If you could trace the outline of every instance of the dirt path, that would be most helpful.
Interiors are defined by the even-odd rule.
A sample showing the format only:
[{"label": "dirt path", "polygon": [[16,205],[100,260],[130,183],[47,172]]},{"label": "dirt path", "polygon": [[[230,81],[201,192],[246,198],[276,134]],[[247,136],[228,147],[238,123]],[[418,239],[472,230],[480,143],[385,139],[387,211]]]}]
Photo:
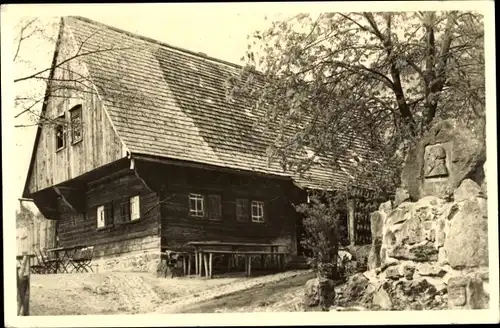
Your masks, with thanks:
[{"label": "dirt path", "polygon": [[303,287],[306,281],[314,277],[314,273],[302,273],[294,276],[290,278],[263,284],[255,287],[232,293],[219,296],[212,299],[199,302],[178,308],[176,312],[181,313],[202,313],[225,312],[244,312],[267,311],[291,311],[295,310],[292,303],[303,295]]},{"label": "dirt path", "polygon": [[[229,294],[255,288],[260,289],[261,285],[283,281],[293,280],[297,277],[307,275],[307,271],[297,270],[251,277],[247,278],[243,273],[235,273],[217,276],[212,279],[195,277],[169,278],[156,278],[154,274],[134,272],[96,273],[45,275],[32,275],[30,312],[34,315],[70,315],[93,314],[125,314],[148,313],[177,313],[185,307]],[[273,294],[270,290],[266,295]]]}]

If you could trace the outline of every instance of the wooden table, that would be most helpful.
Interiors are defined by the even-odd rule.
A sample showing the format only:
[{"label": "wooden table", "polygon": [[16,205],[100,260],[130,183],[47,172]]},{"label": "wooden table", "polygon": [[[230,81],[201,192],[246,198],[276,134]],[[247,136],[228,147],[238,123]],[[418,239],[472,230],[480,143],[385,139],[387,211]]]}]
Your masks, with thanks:
[{"label": "wooden table", "polygon": [[37,256],[34,254],[26,254],[24,255],[17,255],[16,258],[17,261],[22,261],[25,256],[29,258],[29,259],[34,258]]},{"label": "wooden table", "polygon": [[64,272],[68,273],[68,266],[71,259],[74,255],[78,249],[85,248],[87,245],[72,245],[74,246],[62,247],[51,248],[44,251],[54,254],[54,258],[57,262],[56,263],[55,273]]},{"label": "wooden table", "polygon": [[[202,276],[204,267],[205,276],[212,278],[213,254],[227,254],[235,256],[234,262],[237,267],[238,263],[238,255],[242,255],[245,256],[245,270],[248,277],[251,273],[251,256],[256,255],[261,255],[261,266],[264,267],[266,255],[270,256],[272,261],[276,261],[281,268],[284,266],[283,259],[286,252],[278,252],[279,248],[285,246],[281,244],[263,243],[228,242],[217,241],[195,241],[187,243],[187,246],[194,247],[195,265],[195,271],[197,275]],[[230,270],[231,264],[231,260],[229,260],[228,267]],[[188,270],[188,276],[190,273],[188,268]]]}]

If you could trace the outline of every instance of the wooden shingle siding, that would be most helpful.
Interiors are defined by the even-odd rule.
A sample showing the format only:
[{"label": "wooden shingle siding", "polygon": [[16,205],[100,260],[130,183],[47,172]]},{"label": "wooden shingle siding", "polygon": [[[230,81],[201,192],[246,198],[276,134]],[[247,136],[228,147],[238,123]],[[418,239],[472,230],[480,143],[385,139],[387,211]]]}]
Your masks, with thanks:
[{"label": "wooden shingle siding", "polygon": [[[58,116],[58,109],[64,111],[65,118],[69,123],[70,117],[69,110],[77,105],[82,104],[82,141],[72,145],[71,134],[68,129],[65,138],[65,147],[56,152],[55,129],[52,124],[45,124],[41,127],[39,139],[35,149],[33,162],[28,182],[28,192],[33,193],[43,189],[63,182],[79,176],[87,172],[121,158],[122,154],[122,144],[118,136],[113,129],[111,121],[107,118],[102,103],[91,84],[81,90],[60,90],[53,93],[54,97],[49,98],[44,115],[49,118],[54,118]],[[73,52],[74,45],[67,39],[63,39],[59,46],[59,61],[63,60],[63,54]],[[85,68],[80,61],[72,60],[66,69],[70,69],[82,75],[88,76]],[[61,78],[64,71],[56,69],[54,73],[54,79]]]},{"label": "wooden shingle siding", "polygon": [[[68,246],[74,244],[87,244],[96,246],[96,251],[102,255],[108,255],[123,252],[122,246],[126,248],[133,240],[150,236],[159,238],[159,211],[157,194],[147,189],[142,181],[135,176],[129,169],[120,176],[116,177],[112,180],[91,185],[86,195],[86,213],[73,213],[60,199],[59,208],[62,214],[57,226],[57,232],[61,246]],[[120,206],[123,200],[134,195],[140,195],[140,204],[141,218],[133,222],[123,223],[121,217]],[[101,229],[97,229],[97,207],[106,203],[113,203],[114,225]],[[114,244],[113,248],[109,249],[108,244]],[[99,251],[106,248],[108,251]]]}]

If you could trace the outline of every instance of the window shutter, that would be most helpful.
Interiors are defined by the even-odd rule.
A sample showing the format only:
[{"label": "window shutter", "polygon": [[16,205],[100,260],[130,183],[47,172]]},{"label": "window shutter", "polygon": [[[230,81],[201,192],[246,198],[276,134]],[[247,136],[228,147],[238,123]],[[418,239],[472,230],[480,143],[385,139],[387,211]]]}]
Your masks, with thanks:
[{"label": "window shutter", "polygon": [[121,209],[121,222],[126,222],[130,221],[130,206],[129,201],[130,200],[126,199],[121,203],[120,207]]},{"label": "window shutter", "polygon": [[140,207],[139,196],[134,196],[130,198],[130,217],[131,221],[138,220],[140,217]]},{"label": "window shutter", "polygon": [[249,216],[248,205],[249,203],[247,199],[236,199],[236,215],[237,221],[247,221]]},{"label": "window shutter", "polygon": [[113,212],[113,204],[111,203],[109,203],[105,205],[105,222],[106,226],[111,225],[112,225],[114,221]]},{"label": "window shutter", "polygon": [[221,199],[220,195],[208,195],[208,216],[210,220],[220,220],[221,218]]}]

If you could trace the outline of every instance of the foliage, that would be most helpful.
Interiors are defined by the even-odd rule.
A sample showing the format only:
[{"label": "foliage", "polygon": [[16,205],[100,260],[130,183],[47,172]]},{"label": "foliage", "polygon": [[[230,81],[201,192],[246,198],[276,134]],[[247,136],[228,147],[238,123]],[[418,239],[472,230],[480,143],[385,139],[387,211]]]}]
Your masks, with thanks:
[{"label": "foliage", "polygon": [[301,204],[296,207],[297,211],[304,215],[303,224],[305,233],[301,241],[301,243],[304,247],[312,252],[312,256],[309,261],[312,266],[318,273],[321,276],[338,279],[339,270],[338,272],[339,263],[338,252],[341,239],[340,232],[340,213],[339,209],[345,207],[345,200],[343,194],[339,194],[315,193],[310,196],[310,204]]},{"label": "foliage", "polygon": [[19,226],[31,223],[35,221],[36,220],[40,220],[44,218],[42,214],[39,212],[35,212],[28,207],[24,205],[21,203],[19,208],[17,209],[16,210],[16,226],[20,227]]},{"label": "foliage", "polygon": [[16,222],[23,222],[32,220],[34,216],[34,213],[27,207],[21,204],[19,209],[16,210]]},{"label": "foliage", "polygon": [[[378,172],[390,173],[376,177],[372,185],[382,189],[388,181],[397,183],[400,175],[392,169],[399,166],[408,148],[436,120],[454,117],[480,127],[484,122],[485,95],[484,76],[484,40],[482,15],[472,12],[437,12],[323,13],[316,17],[306,14],[300,14],[290,19],[273,23],[268,30],[255,32],[249,45],[246,59],[248,64],[234,94],[245,95],[253,101],[254,110],[266,112],[263,121],[274,126],[269,132],[274,141],[269,153],[297,171],[310,169],[308,164],[316,157],[294,155],[311,152],[322,158],[330,158],[332,163],[345,161],[343,167],[357,157],[363,158],[362,169],[349,168],[354,181],[361,181]],[[370,146],[364,153],[349,154],[349,150],[354,150],[361,139]],[[299,132],[291,132],[290,127],[300,127]],[[260,83],[248,83],[251,79]]]}]

